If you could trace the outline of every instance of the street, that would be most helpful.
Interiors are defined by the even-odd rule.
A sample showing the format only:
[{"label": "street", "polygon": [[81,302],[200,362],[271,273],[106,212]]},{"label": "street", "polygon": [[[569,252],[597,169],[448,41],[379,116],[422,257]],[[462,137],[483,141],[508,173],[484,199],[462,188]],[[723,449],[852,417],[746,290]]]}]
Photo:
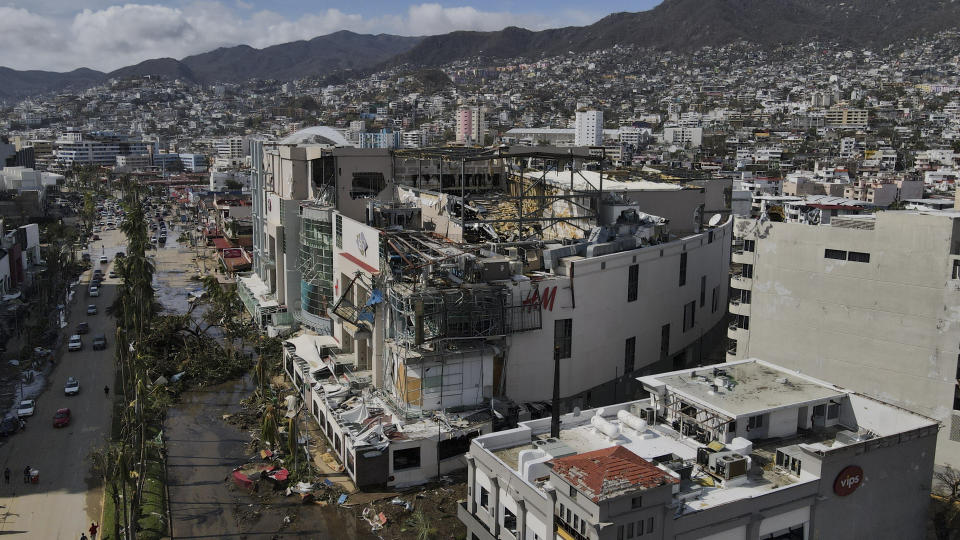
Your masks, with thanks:
[{"label": "street", "polygon": [[[91,477],[88,452],[104,442],[111,426],[111,398],[105,397],[103,387],[114,383],[115,322],[105,311],[116,295],[118,279],[104,279],[99,298],[88,298],[88,287],[92,270],[82,274],[72,305],[68,306],[69,316],[60,347],[63,351],[43,393],[38,397],[35,414],[27,420],[26,430],[5,439],[0,447],[0,463],[11,470],[10,483],[0,486],[0,535],[17,535],[38,539],[77,538],[94,522],[100,522],[102,492],[99,479]],[[101,232],[102,241],[90,243],[93,268],[101,268],[106,275],[113,267],[113,254],[123,246],[124,237],[119,230]],[[89,322],[90,332],[83,335],[83,350],[76,352],[66,352],[66,343],[78,323]],[[53,414],[61,407],[69,407],[73,415],[68,428],[53,428]],[[75,396],[64,396],[63,386],[69,376],[77,377],[81,391]],[[40,471],[39,484],[23,484],[23,470],[28,465]],[[92,340],[97,334],[106,334],[107,350],[93,351]],[[109,265],[100,265],[96,261],[103,252],[111,259]],[[96,315],[86,315],[87,304],[95,304],[99,310]]]}]

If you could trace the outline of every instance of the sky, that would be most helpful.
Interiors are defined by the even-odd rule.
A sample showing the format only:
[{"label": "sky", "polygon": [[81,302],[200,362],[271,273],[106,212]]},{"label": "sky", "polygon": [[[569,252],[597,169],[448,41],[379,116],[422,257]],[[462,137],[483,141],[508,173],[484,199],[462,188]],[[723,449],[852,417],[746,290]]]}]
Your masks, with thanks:
[{"label": "sky", "polygon": [[158,0],[152,3],[118,3],[114,0],[0,0],[0,66],[21,70],[67,71],[82,67],[108,71],[153,58],[170,57],[179,59],[225,46],[247,44],[257,48],[324,35],[341,30],[375,34],[418,35],[440,34],[456,30],[498,30],[508,26],[518,26],[534,30],[572,25],[589,25],[611,12],[647,10],[662,0],[596,0],[592,2],[569,0],[485,0],[435,1],[409,4],[392,0]]}]

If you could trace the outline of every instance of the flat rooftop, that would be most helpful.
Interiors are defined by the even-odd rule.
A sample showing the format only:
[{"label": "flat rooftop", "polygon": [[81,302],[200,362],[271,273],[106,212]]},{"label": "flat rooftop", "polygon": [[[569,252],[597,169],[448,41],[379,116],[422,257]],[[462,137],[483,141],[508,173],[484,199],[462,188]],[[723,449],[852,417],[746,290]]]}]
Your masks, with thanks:
[{"label": "flat rooftop", "polygon": [[[616,438],[610,438],[600,433],[591,425],[590,419],[598,410],[583,411],[578,418],[565,414],[558,439],[570,455],[587,453],[616,446],[624,447],[650,463],[679,462],[691,463],[696,460],[697,450],[704,445],[689,437],[685,437],[663,424],[647,427],[642,433],[622,424],[616,417],[617,410],[638,410],[649,402],[643,400],[602,409],[603,418],[620,428]],[[756,497],[764,492],[818,480],[817,476],[803,470],[799,477],[784,473],[774,467],[761,467],[722,488],[713,478],[701,471],[695,471],[691,478],[680,481],[676,502],[684,506],[682,513],[697,511],[742,499]],[[488,450],[521,478],[524,473],[519,468],[519,454],[525,450],[534,450],[539,447],[533,442],[549,440],[549,418],[522,423],[521,426],[537,427],[528,440],[520,441],[513,437],[513,443],[501,448],[492,448]],[[750,454],[756,463],[764,463],[773,457],[765,452]],[[505,432],[498,432],[476,439],[488,439],[494,444],[498,434]],[[820,442],[824,436],[814,435],[805,442]],[[530,483],[542,490],[543,482],[530,479]],[[670,468],[663,464],[665,470]]]},{"label": "flat rooftop", "polygon": [[766,412],[772,410],[845,396],[848,392],[840,388],[803,375],[795,371],[780,368],[758,360],[752,360],[717,365],[704,368],[697,368],[643,377],[639,379],[644,386],[653,390],[666,387],[671,392],[734,418]]}]

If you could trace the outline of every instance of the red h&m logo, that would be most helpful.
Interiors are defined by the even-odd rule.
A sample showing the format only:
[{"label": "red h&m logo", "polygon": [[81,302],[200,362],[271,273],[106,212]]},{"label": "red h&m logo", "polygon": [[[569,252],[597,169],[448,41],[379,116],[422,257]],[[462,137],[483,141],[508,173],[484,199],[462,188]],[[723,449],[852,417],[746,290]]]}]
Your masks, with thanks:
[{"label": "red h&m logo", "polygon": [[522,301],[522,305],[526,306],[532,310],[540,302],[542,309],[552,311],[557,290],[557,286],[552,287],[546,287],[542,296],[540,294],[539,290],[532,289],[526,298]]}]

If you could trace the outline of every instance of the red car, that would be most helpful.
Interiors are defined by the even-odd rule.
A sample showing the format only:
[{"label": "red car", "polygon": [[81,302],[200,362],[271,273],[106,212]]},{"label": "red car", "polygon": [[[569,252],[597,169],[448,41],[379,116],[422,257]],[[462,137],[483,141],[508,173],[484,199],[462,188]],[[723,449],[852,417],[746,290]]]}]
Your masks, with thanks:
[{"label": "red car", "polygon": [[69,408],[62,408],[57,410],[54,417],[53,421],[53,425],[55,428],[60,427],[64,427],[68,426],[71,418],[71,412]]}]

